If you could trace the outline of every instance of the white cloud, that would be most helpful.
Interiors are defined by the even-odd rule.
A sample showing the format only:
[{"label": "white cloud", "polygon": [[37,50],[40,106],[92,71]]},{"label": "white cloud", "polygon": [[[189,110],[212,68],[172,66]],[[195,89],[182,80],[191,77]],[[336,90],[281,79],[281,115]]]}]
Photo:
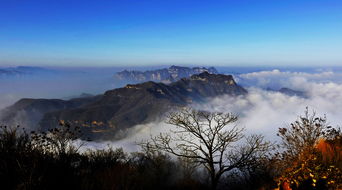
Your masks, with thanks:
[{"label": "white cloud", "polygon": [[[247,96],[233,97],[225,96],[214,98],[205,104],[199,105],[193,105],[197,108],[213,111],[228,112],[237,113],[240,117],[240,124],[246,127],[249,131],[254,132],[263,133],[269,138],[274,139],[278,128],[283,127],[296,120],[298,116],[303,114],[306,106],[316,111],[318,115],[323,116],[326,114],[330,123],[335,126],[342,123],[342,86],[341,81],[342,77],[340,73],[326,72],[312,74],[308,73],[288,72],[281,72],[277,69],[272,71],[266,71],[244,74],[240,75],[241,78],[250,80],[248,82],[255,82],[253,87],[248,88],[249,93]],[[307,92],[308,98],[294,96],[289,96],[277,92],[267,91],[262,89],[276,84],[280,87],[287,87]]]},{"label": "white cloud", "polygon": [[[342,123],[342,74],[330,71],[326,72],[311,73],[299,72],[282,72],[278,70],[266,71],[243,74],[236,76],[238,83],[247,86],[249,93],[244,97],[235,97],[225,96],[213,98],[204,104],[191,105],[197,108],[211,111],[232,112],[239,115],[239,125],[245,127],[250,132],[264,134],[267,138],[275,140],[278,127],[283,127],[296,120],[298,116],[302,114],[307,106],[312,109],[316,110],[318,115],[322,116],[326,114],[329,122],[334,126],[338,125]],[[128,135],[125,139],[113,142],[91,142],[84,148],[95,148],[99,149],[106,148],[108,144],[114,147],[124,147],[126,151],[135,151],[139,149],[136,143],[150,138],[150,135],[156,135],[161,132],[165,132],[174,127],[161,122],[155,122],[144,125],[138,125],[127,131]],[[304,91],[307,93],[307,98],[286,95],[276,92],[262,90],[267,87],[276,88],[286,87],[297,90]],[[13,99],[13,96],[1,97],[7,101]]]},{"label": "white cloud", "polygon": [[169,132],[173,127],[172,125],[167,124],[163,122],[150,122],[152,123],[138,125],[131,128],[124,132],[126,133],[126,137],[120,140],[114,141],[110,141],[90,142],[86,142],[86,146],[82,147],[81,151],[84,151],[88,149],[105,149],[109,147],[118,148],[123,148],[128,152],[132,152],[140,150],[140,145],[139,147],[138,143],[151,139],[151,135],[157,135],[161,133]]},{"label": "white cloud", "polygon": [[338,73],[331,71],[326,71],[314,73],[298,72],[283,72],[276,69],[271,71],[265,71],[248,73],[237,75],[235,77],[238,83],[245,86],[250,86],[262,88],[268,88],[268,87],[277,89],[283,87],[289,87],[298,90],[305,88],[305,84],[309,82],[320,83],[326,83],[331,82],[338,83],[342,83],[342,73]]},{"label": "white cloud", "polygon": [[[256,133],[265,135],[268,140],[280,140],[275,136],[279,127],[284,127],[297,119],[299,115],[303,114],[307,105],[311,110],[315,110],[319,116],[327,115],[328,121],[331,125],[336,126],[342,123],[342,119],[341,115],[342,111],[342,78],[340,73],[326,72],[310,74],[311,73],[289,72],[282,72],[277,69],[272,71],[266,71],[243,74],[239,78],[251,83],[254,82],[253,87],[248,87],[249,95],[236,97],[224,96],[214,98],[203,104],[197,104],[191,105],[195,108],[211,111],[224,112],[231,112],[237,114],[239,117],[238,125],[245,127],[248,133]],[[127,138],[114,142],[96,143],[92,143],[87,147],[96,148],[105,148],[109,144],[114,147],[123,147],[128,151],[135,151],[140,148],[134,143],[143,140],[149,139],[151,135],[156,135],[161,132],[165,132],[174,127],[161,122],[139,125],[131,129]],[[272,84],[304,91],[308,94],[307,98],[295,96],[290,96],[277,92],[262,90]]]}]

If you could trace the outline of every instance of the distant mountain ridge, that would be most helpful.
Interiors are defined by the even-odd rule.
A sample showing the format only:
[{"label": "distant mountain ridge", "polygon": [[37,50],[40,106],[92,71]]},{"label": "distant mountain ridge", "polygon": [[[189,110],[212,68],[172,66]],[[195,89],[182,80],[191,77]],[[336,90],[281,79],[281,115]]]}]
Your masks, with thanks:
[{"label": "distant mountain ridge", "polygon": [[15,77],[28,75],[41,74],[52,74],[57,73],[57,71],[50,69],[40,67],[26,66],[17,66],[19,67],[14,67],[0,68],[0,77]]},{"label": "distant mountain ridge", "polygon": [[69,121],[76,125],[80,125],[86,136],[92,139],[111,139],[118,136],[121,132],[133,126],[154,121],[162,116],[167,112],[175,108],[185,106],[194,102],[204,102],[209,98],[227,94],[233,96],[244,95],[248,92],[236,83],[231,75],[213,74],[206,72],[200,74],[194,75],[189,78],[184,78],[175,82],[168,84],[152,82],[153,81],[131,85],[126,85],[125,87],[107,91],[102,95],[67,100],[49,99],[23,99],[2,111],[1,123],[15,123],[17,119],[24,116],[28,119],[33,117],[37,122],[26,124],[35,124],[42,130],[46,130],[57,125],[59,120]]},{"label": "distant mountain ridge", "polygon": [[132,83],[138,83],[150,81],[160,82],[167,83],[174,82],[183,78],[189,77],[195,74],[199,74],[205,72],[207,72],[211,74],[218,74],[218,71],[213,67],[206,68],[204,67],[192,67],[194,68],[175,66],[174,65],[168,68],[161,69],[146,71],[130,71],[126,70],[116,73],[114,76],[115,79],[124,81],[128,81]]},{"label": "distant mountain ridge", "polygon": [[271,88],[267,88],[266,91],[277,92],[290,96],[295,96],[303,98],[307,98],[307,94],[305,92],[291,89],[289,88],[284,87],[282,88],[278,89],[280,90],[275,90]]}]

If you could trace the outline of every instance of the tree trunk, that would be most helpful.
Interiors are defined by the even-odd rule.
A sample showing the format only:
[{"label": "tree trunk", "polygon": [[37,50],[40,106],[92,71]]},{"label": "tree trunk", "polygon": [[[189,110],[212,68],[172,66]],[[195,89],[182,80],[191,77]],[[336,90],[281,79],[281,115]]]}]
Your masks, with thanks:
[{"label": "tree trunk", "polygon": [[212,177],[211,182],[211,190],[216,190],[218,182],[218,179],[216,177]]}]

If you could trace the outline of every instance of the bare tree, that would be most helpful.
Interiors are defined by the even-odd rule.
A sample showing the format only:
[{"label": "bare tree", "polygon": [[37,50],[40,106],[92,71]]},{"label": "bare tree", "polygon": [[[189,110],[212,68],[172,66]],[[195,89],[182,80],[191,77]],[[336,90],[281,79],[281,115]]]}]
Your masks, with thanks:
[{"label": "bare tree", "polygon": [[[263,137],[259,135],[252,135],[245,138],[243,133],[244,129],[237,127],[237,125],[231,125],[237,121],[237,117],[231,114],[217,113],[213,113],[188,109],[184,109],[179,112],[171,113],[168,118],[167,123],[177,126],[175,130],[171,130],[170,133],[162,133],[157,136],[153,137],[151,142],[143,143],[143,146],[145,146],[170,153],[179,157],[190,159],[195,163],[203,166],[209,172],[212,189],[216,189],[218,183],[222,175],[226,172],[236,169],[242,168],[247,166],[266,154],[270,147],[270,143],[264,141]],[[247,141],[244,143],[238,141],[243,139]]]}]

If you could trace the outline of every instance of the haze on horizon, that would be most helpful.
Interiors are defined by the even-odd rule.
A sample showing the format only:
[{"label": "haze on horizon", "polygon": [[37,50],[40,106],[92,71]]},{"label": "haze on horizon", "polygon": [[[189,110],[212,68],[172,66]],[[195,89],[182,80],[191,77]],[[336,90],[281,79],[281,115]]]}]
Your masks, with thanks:
[{"label": "haze on horizon", "polygon": [[4,0],[0,5],[0,66],[32,65],[47,66],[125,66],[148,65],[177,64],[196,64],[220,66],[254,66],[258,65],[279,66],[321,66],[325,65],[336,66],[342,66],[342,11],[342,2],[337,0],[301,0],[275,1],[263,0],[219,1],[211,2],[190,0],[186,1],[177,0],[169,1],[147,0],[139,1],[102,1],[78,0],[72,1],[62,0],[54,1],[34,0],[30,1],[12,0]]}]

